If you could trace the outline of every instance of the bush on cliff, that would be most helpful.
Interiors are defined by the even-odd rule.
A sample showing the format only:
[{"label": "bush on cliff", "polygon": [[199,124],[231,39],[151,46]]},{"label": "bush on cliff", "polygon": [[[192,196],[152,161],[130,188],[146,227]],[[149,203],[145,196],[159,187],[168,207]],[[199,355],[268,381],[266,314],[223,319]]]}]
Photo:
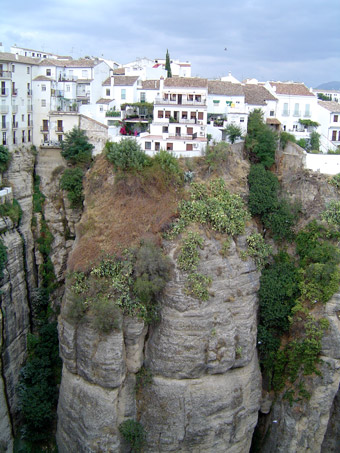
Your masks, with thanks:
[{"label": "bush on cliff", "polygon": [[8,149],[8,148],[2,145],[0,145],[0,171],[1,173],[5,172],[8,168],[11,160],[11,154]]},{"label": "bush on cliff", "polygon": [[94,147],[89,141],[84,130],[79,129],[81,128],[74,127],[71,131],[65,134],[65,138],[61,145],[62,149],[61,155],[68,161],[73,164],[87,164],[91,161],[92,157],[92,151]]},{"label": "bush on cliff", "polygon": [[81,207],[84,199],[83,192],[83,187],[82,182],[84,174],[83,170],[78,167],[70,169],[66,169],[63,174],[60,181],[60,186],[62,189],[67,191],[67,196],[71,204],[71,208],[77,208]]},{"label": "bush on cliff", "polygon": [[116,170],[127,171],[138,170],[142,170],[146,166],[150,166],[152,161],[152,160],[149,156],[148,157],[135,140],[130,138],[131,139],[122,139],[119,143],[107,142],[106,147],[105,145],[107,159],[111,162]]}]

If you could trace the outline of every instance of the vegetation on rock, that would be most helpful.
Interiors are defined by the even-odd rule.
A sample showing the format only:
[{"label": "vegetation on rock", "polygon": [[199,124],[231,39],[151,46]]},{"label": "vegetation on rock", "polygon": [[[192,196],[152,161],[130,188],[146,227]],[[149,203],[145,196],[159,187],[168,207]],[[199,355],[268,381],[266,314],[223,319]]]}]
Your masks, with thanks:
[{"label": "vegetation on rock", "polygon": [[8,148],[2,145],[0,145],[0,171],[1,173],[5,172],[8,168],[11,160],[11,154],[8,149]]},{"label": "vegetation on rock", "polygon": [[119,425],[119,430],[123,437],[129,444],[132,452],[140,452],[145,444],[146,440],[146,434],[144,429],[142,425],[138,422],[134,420],[130,419],[125,421]]},{"label": "vegetation on rock", "polygon": [[78,167],[74,167],[76,168],[66,169],[63,173],[60,182],[60,186],[62,189],[67,191],[67,196],[71,204],[71,208],[77,208],[81,207],[84,199],[83,192],[83,182],[82,184],[84,174],[83,170]]},{"label": "vegetation on rock", "polygon": [[65,138],[61,144],[62,148],[61,155],[68,161],[73,165],[80,164],[87,164],[91,161],[92,157],[92,151],[94,147],[93,145],[89,143],[88,139],[84,130],[74,127],[71,131],[65,134]]}]

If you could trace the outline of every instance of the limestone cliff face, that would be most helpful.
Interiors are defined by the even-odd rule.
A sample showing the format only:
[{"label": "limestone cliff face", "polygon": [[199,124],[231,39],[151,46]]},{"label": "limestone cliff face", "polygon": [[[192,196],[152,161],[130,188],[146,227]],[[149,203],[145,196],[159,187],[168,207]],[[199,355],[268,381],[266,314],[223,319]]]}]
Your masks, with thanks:
[{"label": "limestone cliff face", "polygon": [[[206,238],[204,248],[201,252],[201,271],[213,278],[210,300],[201,302],[186,295],[184,290],[185,284],[183,273],[176,269],[162,299],[161,322],[150,330],[146,339],[147,329],[141,321],[125,318],[121,330],[108,335],[99,335],[87,325],[82,324],[77,327],[70,325],[62,314],[59,323],[61,353],[64,364],[58,411],[59,420],[57,436],[59,451],[124,451],[117,428],[124,419],[138,416],[147,433],[147,451],[184,451],[244,452],[249,450],[253,429],[256,424],[260,398],[261,379],[255,350],[257,299],[256,294],[259,284],[259,273],[252,262],[240,260],[240,251],[245,250],[245,237],[240,237],[231,245],[227,259],[220,255],[221,244],[213,238]],[[135,396],[135,374],[143,364],[152,372],[153,382]],[[178,244],[172,242],[168,246],[170,257],[174,256]]]},{"label": "limestone cliff face", "polygon": [[8,184],[12,185],[14,198],[18,200],[23,210],[21,225],[18,229],[8,217],[0,219],[0,237],[7,250],[7,261],[1,285],[1,343],[0,414],[1,423],[0,434],[0,444],[4,451],[12,451],[12,441],[13,429],[17,423],[18,402],[16,392],[20,370],[26,358],[27,343],[26,338],[30,328],[30,311],[28,299],[28,293],[35,285],[35,277],[33,261],[33,240],[31,230],[32,208],[32,185],[34,157],[30,151],[23,148],[13,152],[10,169],[5,175]]},{"label": "limestone cliff face", "polygon": [[[262,410],[268,416],[261,419],[262,429],[268,433],[260,451],[266,453],[274,452],[283,453],[308,452],[313,453],[338,451],[339,443],[339,434],[335,423],[339,416],[339,407],[337,401],[337,396],[340,380],[340,292],[333,296],[329,302],[320,308],[320,314],[329,321],[330,327],[324,336],[322,341],[321,364],[320,369],[322,376],[312,376],[306,378],[308,389],[311,394],[310,400],[297,402],[290,406],[289,402],[279,397],[270,409],[268,402],[268,395],[264,395]],[[328,183],[328,176],[301,169],[299,161],[302,157],[296,145],[290,145],[287,151],[279,155],[279,170],[283,190],[292,198],[302,202],[302,216],[300,222],[301,227],[311,220],[319,217],[326,204],[333,200],[340,199],[336,189]]]}]

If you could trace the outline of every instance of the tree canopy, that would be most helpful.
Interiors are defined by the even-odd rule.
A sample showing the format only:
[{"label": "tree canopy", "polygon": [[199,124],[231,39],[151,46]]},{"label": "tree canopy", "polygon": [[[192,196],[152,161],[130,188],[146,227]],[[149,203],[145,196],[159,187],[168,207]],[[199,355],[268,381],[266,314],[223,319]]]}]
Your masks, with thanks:
[{"label": "tree canopy", "polygon": [[62,143],[62,156],[73,164],[84,163],[90,163],[92,156],[92,151],[94,147],[89,141],[84,130],[83,130],[78,127],[74,127],[71,131],[65,134],[65,139]]},{"label": "tree canopy", "polygon": [[228,124],[225,129],[226,135],[231,143],[233,144],[238,138],[242,137],[242,129],[238,126],[234,124]]}]

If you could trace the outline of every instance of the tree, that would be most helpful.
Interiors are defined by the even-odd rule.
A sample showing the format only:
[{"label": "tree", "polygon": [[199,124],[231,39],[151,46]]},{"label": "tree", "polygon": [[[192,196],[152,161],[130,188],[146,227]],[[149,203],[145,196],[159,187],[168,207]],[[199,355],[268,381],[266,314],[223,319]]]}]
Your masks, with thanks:
[{"label": "tree", "polygon": [[228,125],[227,125],[225,129],[224,129],[229,140],[232,144],[235,143],[236,139],[241,138],[242,136],[242,129],[238,126],[234,124],[230,124]]},{"label": "tree", "polygon": [[167,48],[166,57],[165,69],[167,72],[167,77],[171,78],[172,77],[171,66],[169,53]]},{"label": "tree", "polygon": [[312,150],[319,151],[320,147],[320,134],[313,130],[310,134],[310,149]]},{"label": "tree", "polygon": [[9,151],[5,146],[1,145],[0,146],[0,172],[2,173],[8,169],[11,158],[11,155]]},{"label": "tree", "polygon": [[65,134],[65,139],[62,143],[62,150],[61,154],[65,159],[69,161],[73,164],[85,163],[85,164],[90,162],[92,157],[92,151],[94,147],[89,141],[84,130],[82,130],[78,127],[74,127],[71,131]]},{"label": "tree", "polygon": [[254,161],[262,163],[268,169],[275,161],[275,152],[277,147],[278,137],[276,133],[269,126],[264,123],[262,109],[256,109],[249,114],[246,141],[246,147]]},{"label": "tree", "polygon": [[107,159],[111,162],[116,170],[126,171],[137,170],[142,170],[143,167],[150,165],[152,161],[150,157],[146,155],[137,142],[133,139],[122,139],[119,143],[115,143],[107,142],[106,147],[106,155]]}]

